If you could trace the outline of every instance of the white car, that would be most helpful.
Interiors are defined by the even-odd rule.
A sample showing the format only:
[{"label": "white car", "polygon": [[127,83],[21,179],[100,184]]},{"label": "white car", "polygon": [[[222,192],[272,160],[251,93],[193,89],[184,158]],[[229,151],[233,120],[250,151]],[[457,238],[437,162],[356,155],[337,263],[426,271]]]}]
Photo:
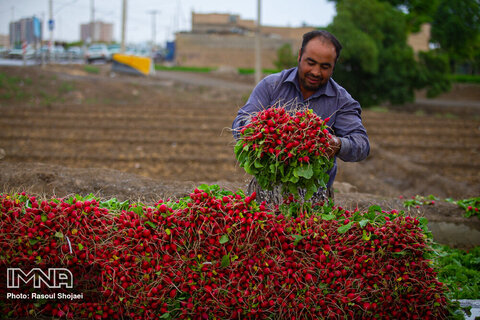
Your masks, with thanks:
[{"label": "white car", "polygon": [[[11,49],[8,54],[8,58],[13,59],[23,59],[24,52],[23,49]],[[30,48],[27,48],[25,51],[25,57],[26,59],[30,59],[34,57],[36,51]]]},{"label": "white car", "polygon": [[67,57],[72,59],[76,59],[84,57],[83,56],[83,52],[81,48],[77,46],[74,46],[67,49]]},{"label": "white car", "polygon": [[120,53],[121,49],[121,46],[117,44],[113,44],[108,46],[109,55],[108,57],[108,61],[112,61],[113,59],[113,55],[117,53]]},{"label": "white car", "polygon": [[109,58],[109,52],[107,46],[104,44],[92,44],[87,50],[85,55],[85,59],[87,63],[92,63],[93,61],[102,60],[106,62]]}]

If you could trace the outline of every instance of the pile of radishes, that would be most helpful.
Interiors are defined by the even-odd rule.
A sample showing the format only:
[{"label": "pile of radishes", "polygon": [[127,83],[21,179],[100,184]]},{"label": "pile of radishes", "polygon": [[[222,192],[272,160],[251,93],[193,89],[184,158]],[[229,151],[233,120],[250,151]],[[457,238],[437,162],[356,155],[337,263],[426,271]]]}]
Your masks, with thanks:
[{"label": "pile of radishes", "polygon": [[[446,287],[437,281],[436,273],[429,258],[431,253],[430,241],[423,222],[395,211],[385,212],[376,207],[364,212],[347,210],[328,204],[308,208],[291,215],[278,211],[268,211],[264,204],[256,203],[254,194],[247,198],[241,193],[231,193],[214,186],[202,186],[192,192],[189,197],[175,201],[159,201],[154,206],[132,205],[114,206],[111,202],[102,202],[94,198],[39,199],[26,194],[0,194],[0,262],[3,267],[38,268],[63,267],[73,271],[74,291],[84,293],[84,300],[36,300],[2,299],[1,313],[9,317],[44,316],[57,318],[136,319],[334,319],[442,319],[448,316],[448,300],[445,295]],[[2,297],[8,292],[52,292],[47,288],[35,289],[28,283],[18,289],[2,289]]]}]

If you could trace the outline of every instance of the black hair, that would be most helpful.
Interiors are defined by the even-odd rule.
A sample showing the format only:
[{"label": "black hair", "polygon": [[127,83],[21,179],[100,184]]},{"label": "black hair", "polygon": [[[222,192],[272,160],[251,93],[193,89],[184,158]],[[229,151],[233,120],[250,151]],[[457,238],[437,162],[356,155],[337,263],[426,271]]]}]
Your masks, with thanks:
[{"label": "black hair", "polygon": [[341,44],[334,35],[329,32],[325,30],[314,30],[304,34],[303,37],[302,45],[300,51],[300,56],[302,56],[304,52],[305,48],[309,41],[315,38],[319,37],[325,39],[334,45],[336,52],[336,56],[335,63],[338,59],[342,48]]}]

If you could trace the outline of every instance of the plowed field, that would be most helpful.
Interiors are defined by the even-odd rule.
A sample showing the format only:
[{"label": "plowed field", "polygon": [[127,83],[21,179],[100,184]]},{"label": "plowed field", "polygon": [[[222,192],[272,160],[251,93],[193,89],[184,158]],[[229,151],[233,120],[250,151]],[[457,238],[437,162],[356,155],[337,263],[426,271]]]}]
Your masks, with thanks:
[{"label": "plowed field", "polygon": [[[146,78],[112,75],[106,70],[97,75],[87,74],[79,67],[48,70],[32,67],[28,68],[1,68],[1,72],[17,79],[16,95],[5,95],[7,88],[3,86],[0,123],[0,146],[5,154],[0,163],[7,169],[7,165],[40,163],[68,168],[89,168],[112,169],[153,179],[164,183],[185,181],[194,184],[224,182],[228,184],[241,186],[249,179],[236,165],[233,153],[233,139],[229,128],[238,109],[243,103],[249,92],[245,90],[245,79],[230,76],[222,80],[230,85],[239,83],[239,90],[208,85],[208,79],[218,81],[222,76],[205,76],[205,84],[194,85],[170,81],[160,77]],[[363,119],[372,143],[372,153],[366,161],[354,164],[341,162],[337,181],[348,183],[352,191],[394,197],[399,195],[432,194],[442,197],[461,197],[477,195],[480,191],[480,111],[466,114],[455,114],[455,110],[440,110],[437,114],[421,112],[402,112],[364,110]],[[16,178],[11,175],[3,178],[4,185],[19,185],[11,182]],[[337,184],[340,193],[345,185]]]}]

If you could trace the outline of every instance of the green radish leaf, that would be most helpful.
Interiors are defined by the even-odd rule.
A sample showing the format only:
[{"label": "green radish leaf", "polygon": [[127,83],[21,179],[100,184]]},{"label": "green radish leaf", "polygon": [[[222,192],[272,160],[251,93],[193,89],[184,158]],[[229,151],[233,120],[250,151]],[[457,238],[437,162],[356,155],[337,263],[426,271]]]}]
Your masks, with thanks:
[{"label": "green radish leaf", "polygon": [[337,231],[340,233],[344,233],[348,231],[352,226],[354,222],[352,221],[350,222],[349,223],[338,228]]},{"label": "green radish leaf", "polygon": [[271,173],[275,173],[276,171],[276,165],[272,163],[273,164],[270,164],[269,168]]},{"label": "green radish leaf", "polygon": [[229,235],[225,234],[221,236],[219,240],[220,245],[221,244],[224,244],[228,242],[229,240],[228,236]]},{"label": "green radish leaf", "polygon": [[151,221],[146,221],[145,224],[148,225],[153,228],[156,228],[156,225]]},{"label": "green radish leaf", "polygon": [[360,221],[359,220],[359,224],[361,228],[363,228],[368,224],[369,220],[368,219],[364,219]]},{"label": "green radish leaf", "polygon": [[299,181],[299,177],[297,176],[291,176],[289,180],[288,181],[293,183],[295,184]]},{"label": "green radish leaf", "polygon": [[230,258],[229,254],[222,256],[221,265],[221,267],[228,267],[230,264]]},{"label": "green radish leaf", "polygon": [[420,224],[425,225],[429,224],[428,223],[428,219],[424,217],[422,217],[418,219],[420,223]]},{"label": "green radish leaf", "polygon": [[238,140],[235,146],[234,147],[234,152],[237,156],[240,153],[243,148],[243,142],[242,140]]},{"label": "green radish leaf", "polygon": [[373,205],[369,207],[368,210],[369,213],[374,213],[378,212],[380,213],[382,212],[382,208],[378,205]]},{"label": "green radish leaf", "polygon": [[321,215],[321,217],[323,220],[327,220],[327,221],[335,219],[335,215],[327,214],[323,214],[325,215]]},{"label": "green radish leaf", "polygon": [[302,177],[306,179],[308,179],[312,178],[313,174],[313,170],[311,165],[306,165],[308,166],[300,166],[295,168],[294,171],[294,175],[298,177]]},{"label": "green radish leaf", "polygon": [[293,245],[295,245],[296,246],[301,240],[305,238],[304,236],[298,235],[293,235],[294,239]]}]

